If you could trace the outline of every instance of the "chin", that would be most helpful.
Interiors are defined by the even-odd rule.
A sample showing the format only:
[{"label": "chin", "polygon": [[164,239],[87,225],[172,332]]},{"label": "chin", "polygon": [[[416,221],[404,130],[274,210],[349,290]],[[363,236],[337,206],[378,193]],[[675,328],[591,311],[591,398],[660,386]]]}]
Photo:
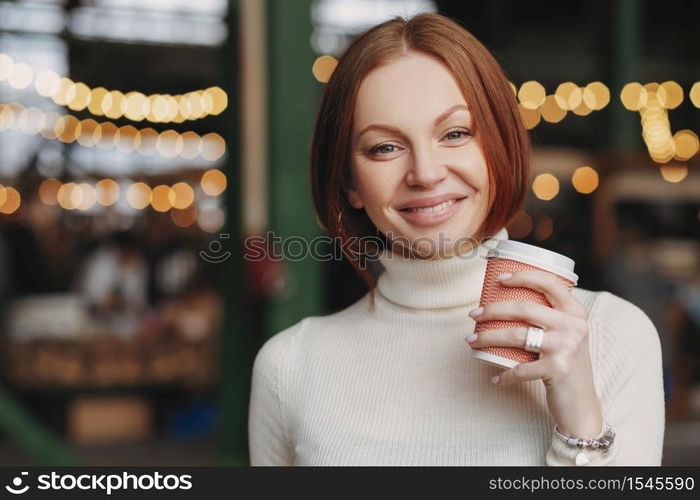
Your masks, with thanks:
[{"label": "chin", "polygon": [[[474,232],[470,227],[469,230],[459,231],[447,229],[426,229],[422,231],[401,232],[395,229],[388,231],[385,235],[390,236],[393,241],[408,249],[410,247],[411,252],[418,257],[427,259],[444,258],[453,256],[460,250],[464,252],[466,247],[466,252],[470,248],[475,241],[473,236]],[[454,247],[459,244],[460,249]]]}]

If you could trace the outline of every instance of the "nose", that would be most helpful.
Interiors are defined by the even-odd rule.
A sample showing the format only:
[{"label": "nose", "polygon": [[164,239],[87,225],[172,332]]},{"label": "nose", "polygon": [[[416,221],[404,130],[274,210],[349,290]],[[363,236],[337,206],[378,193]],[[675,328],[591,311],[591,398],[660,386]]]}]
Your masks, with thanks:
[{"label": "nose", "polygon": [[432,188],[444,180],[448,173],[447,167],[441,164],[435,156],[426,148],[421,149],[414,149],[411,155],[411,164],[406,176],[406,181],[409,186],[419,186],[427,188]]}]

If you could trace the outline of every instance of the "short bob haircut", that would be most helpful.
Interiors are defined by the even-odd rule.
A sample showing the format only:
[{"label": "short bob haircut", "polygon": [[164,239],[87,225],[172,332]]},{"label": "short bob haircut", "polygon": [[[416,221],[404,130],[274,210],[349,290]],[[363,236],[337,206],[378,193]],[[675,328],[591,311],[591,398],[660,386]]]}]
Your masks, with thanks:
[{"label": "short bob haircut", "polygon": [[[350,181],[351,136],[358,89],[365,76],[374,69],[417,51],[438,57],[452,73],[463,94],[472,114],[475,134],[479,135],[488,171],[490,188],[489,212],[479,229],[474,237],[491,236],[507,225],[523,204],[527,193],[530,171],[530,141],[519,111],[514,88],[501,67],[484,45],[452,19],[438,14],[424,13],[408,19],[395,17],[370,29],[355,40],[345,51],[325,88],[316,121],[310,156],[310,183],[317,220],[332,237],[339,237],[348,252],[357,257],[364,250],[355,246],[358,238],[373,238],[379,240],[377,229],[363,210],[357,210],[350,206],[346,194]],[[355,258],[346,255],[367,285],[371,296],[370,309],[374,310],[374,291],[376,280],[370,271]]]}]

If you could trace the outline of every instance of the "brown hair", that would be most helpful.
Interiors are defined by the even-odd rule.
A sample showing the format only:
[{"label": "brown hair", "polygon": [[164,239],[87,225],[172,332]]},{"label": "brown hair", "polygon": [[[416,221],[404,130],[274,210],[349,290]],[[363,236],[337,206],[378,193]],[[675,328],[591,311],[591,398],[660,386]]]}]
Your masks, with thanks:
[{"label": "brown hair", "polygon": [[[376,236],[378,231],[363,209],[354,210],[345,196],[350,183],[350,143],[357,92],[364,77],[374,68],[391,62],[414,51],[426,53],[439,58],[453,74],[470,108],[476,129],[480,131],[483,151],[488,170],[490,190],[490,212],[476,234],[491,236],[507,225],[523,204],[528,188],[530,161],[530,141],[520,116],[514,90],[501,67],[484,45],[452,19],[438,14],[424,13],[408,19],[396,17],[372,28],[353,41],[341,58],[325,88],[317,117],[311,149],[310,176],[312,195],[318,221],[331,236],[339,238],[355,256],[362,250],[345,243],[359,238]],[[371,295],[371,308],[374,308],[375,277],[355,258],[350,258],[351,263],[366,283]]]}]

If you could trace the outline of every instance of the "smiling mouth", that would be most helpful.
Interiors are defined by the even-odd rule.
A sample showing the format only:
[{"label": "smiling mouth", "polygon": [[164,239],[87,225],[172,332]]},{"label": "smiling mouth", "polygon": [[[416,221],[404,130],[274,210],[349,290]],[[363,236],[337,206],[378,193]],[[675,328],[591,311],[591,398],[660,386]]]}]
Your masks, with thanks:
[{"label": "smiling mouth", "polygon": [[402,212],[409,213],[413,212],[426,213],[439,213],[443,211],[456,202],[465,199],[467,197],[459,198],[449,200],[432,206],[427,207],[415,208],[406,208],[399,210]]}]

